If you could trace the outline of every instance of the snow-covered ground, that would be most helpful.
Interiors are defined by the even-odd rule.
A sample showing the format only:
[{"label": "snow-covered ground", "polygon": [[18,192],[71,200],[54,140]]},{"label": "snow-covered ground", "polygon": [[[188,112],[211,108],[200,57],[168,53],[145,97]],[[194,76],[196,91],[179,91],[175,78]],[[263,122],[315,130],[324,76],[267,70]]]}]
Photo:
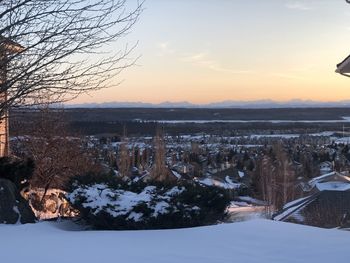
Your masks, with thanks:
[{"label": "snow-covered ground", "polygon": [[247,202],[241,201],[233,201],[227,209],[228,217],[226,221],[229,222],[237,222],[251,220],[251,219],[266,218],[265,213],[265,206],[260,206],[252,204],[248,204]]},{"label": "snow-covered ground", "polygon": [[329,230],[266,220],[255,220],[245,222],[188,229],[152,231],[70,231],[62,228],[62,224],[46,222],[30,225],[0,225],[0,244],[1,262],[21,263],[25,262],[76,263],[80,262],[89,263],[108,263],[112,262],[145,263],[218,263],[243,262],[275,263],[303,262],[310,263],[349,262],[349,253],[348,242],[350,238],[350,232],[338,230]]},{"label": "snow-covered ground", "polygon": [[260,200],[247,196],[238,196],[235,201],[232,201],[227,209],[228,217],[226,221],[229,222],[237,222],[244,221],[261,218],[266,218],[266,203]]},{"label": "snow-covered ground", "polygon": [[240,183],[236,183],[231,180],[229,176],[226,176],[224,182],[216,180],[211,178],[207,178],[199,180],[198,181],[200,184],[208,186],[214,186],[225,189],[238,189],[243,185]]}]

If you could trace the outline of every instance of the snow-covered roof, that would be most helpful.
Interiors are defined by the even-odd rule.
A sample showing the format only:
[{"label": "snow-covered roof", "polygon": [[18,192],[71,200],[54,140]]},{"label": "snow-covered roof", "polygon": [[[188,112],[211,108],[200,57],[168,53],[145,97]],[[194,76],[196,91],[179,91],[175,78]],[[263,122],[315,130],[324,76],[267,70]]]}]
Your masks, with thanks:
[{"label": "snow-covered roof", "polygon": [[268,204],[264,201],[253,198],[249,196],[240,196],[238,197],[237,198],[237,199],[248,203],[251,204],[259,206],[265,206]]},{"label": "snow-covered roof", "polygon": [[243,178],[245,175],[245,173],[241,171],[238,171],[238,174],[240,178]]},{"label": "snow-covered roof", "polygon": [[295,214],[300,210],[305,207],[306,204],[313,200],[314,200],[315,196],[316,195],[312,196],[309,196],[305,197],[292,201],[289,203],[285,204],[282,211],[273,216],[273,220],[280,221],[282,221]]},{"label": "snow-covered roof", "polygon": [[295,200],[288,203],[284,205],[283,209],[273,216],[273,220],[282,221],[292,218],[300,222],[304,220],[302,213],[303,209],[304,209],[312,202],[317,199],[321,197],[325,198],[331,202],[335,205],[338,204],[333,200],[342,192],[346,193],[350,192],[350,183],[332,181],[334,182],[326,182],[322,183],[316,182],[314,187],[319,191],[312,195]]},{"label": "snow-covered roof", "polygon": [[175,171],[176,170],[171,170],[172,174],[178,179],[181,179],[182,175]]},{"label": "snow-covered roof", "polygon": [[326,182],[324,183],[316,183],[315,187],[320,191],[349,191],[350,189],[350,185],[349,183],[339,182]]},{"label": "snow-covered roof", "polygon": [[222,180],[215,179],[208,177],[207,178],[198,180],[199,183],[203,185],[210,186],[214,186],[219,187],[225,189],[238,189],[243,186],[242,185],[241,183],[236,183],[231,180],[229,176],[227,176],[226,175],[225,180],[220,181]]},{"label": "snow-covered roof", "polygon": [[313,185],[318,181],[323,180],[331,176],[335,175],[336,172],[332,172],[325,174],[314,178],[309,181],[310,186],[311,185]]},{"label": "snow-covered roof", "polygon": [[350,177],[349,177],[337,172],[331,172],[312,179],[308,182],[311,187],[314,187],[317,183],[321,183],[329,181],[332,182],[337,182],[335,181],[344,182],[349,182],[350,184]]}]

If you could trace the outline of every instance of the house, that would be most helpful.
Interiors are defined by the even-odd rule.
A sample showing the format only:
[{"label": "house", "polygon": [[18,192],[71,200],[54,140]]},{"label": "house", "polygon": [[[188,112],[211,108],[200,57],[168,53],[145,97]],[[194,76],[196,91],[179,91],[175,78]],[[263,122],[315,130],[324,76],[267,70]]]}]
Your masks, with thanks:
[{"label": "house", "polygon": [[273,215],[273,220],[290,222],[328,228],[341,227],[349,227],[350,211],[350,177],[341,173],[333,172],[311,179],[305,186],[304,191],[306,196],[286,204],[282,210]]},{"label": "house", "polygon": [[228,176],[224,177],[226,178],[213,177],[195,178],[195,181],[204,186],[212,187],[213,186],[218,187],[227,191],[227,192],[230,196],[232,199],[234,197],[236,193],[242,193],[246,194],[246,186],[240,183],[234,181]]},{"label": "house", "polygon": [[343,74],[341,75],[348,76],[349,78],[350,70],[350,55],[344,59],[341,63],[337,64],[337,66],[336,73]]},{"label": "house", "polygon": [[195,182],[196,181],[203,185],[210,186],[215,186],[224,189],[229,193],[232,198],[237,194],[242,195],[246,195],[249,193],[250,179],[244,172],[240,171],[233,167],[229,168],[215,173],[209,173],[205,176],[200,178],[195,178]]},{"label": "house", "polygon": [[[167,167],[165,171],[165,175],[164,178],[165,178],[167,182],[173,182],[173,183],[183,179],[183,176],[175,171],[170,169]],[[142,181],[146,183],[151,181],[153,180],[152,175],[152,169],[149,171],[146,170],[142,172],[139,175],[134,177],[133,180],[135,182]]]},{"label": "house", "polygon": [[320,172],[321,175],[329,173],[332,171],[333,171],[334,167],[333,163],[328,161],[324,161],[326,162],[322,162],[319,166]]},{"label": "house", "polygon": [[317,189],[317,187],[326,183],[335,183],[333,182],[339,183],[350,184],[350,178],[347,173],[343,172],[344,173],[334,172],[330,172],[332,173],[325,174],[318,177],[316,177],[312,179],[308,182],[309,189],[315,189],[315,186]]},{"label": "house", "polygon": [[350,225],[348,221],[350,217],[350,185],[341,187],[337,186],[330,186],[328,190],[323,190],[319,192],[303,198],[294,201],[285,205],[284,208],[273,216],[273,220],[296,223],[320,227],[330,228],[341,227],[350,227]]},{"label": "house", "polygon": [[0,120],[0,157],[9,156],[9,129],[8,110],[6,106],[7,98],[8,94],[7,93],[7,89],[2,85],[5,85],[7,78],[7,71],[8,57],[13,54],[18,53],[24,50],[22,46],[4,37],[0,36],[0,86],[2,91],[0,94],[0,102],[3,106],[5,103],[5,107],[2,107],[2,109],[6,109],[1,113]]},{"label": "house", "polygon": [[194,175],[194,171],[195,169],[194,165],[187,163],[180,163],[180,162],[171,167],[171,169],[175,171],[181,175],[184,176],[192,178]]},{"label": "house", "polygon": [[316,187],[322,183],[333,182],[337,182],[350,183],[350,177],[349,177],[347,172],[343,172],[341,173],[333,171],[333,172],[328,173],[314,178],[306,182],[304,178],[298,178],[298,184],[297,184],[295,189],[299,196],[303,196],[310,195],[311,192],[315,192],[319,191]]},{"label": "house", "polygon": [[237,183],[240,183],[245,188],[249,188],[251,184],[251,182],[250,177],[246,174],[248,173],[237,169],[234,167],[230,167],[230,168],[213,173],[211,175],[212,178],[215,178],[219,180],[225,180],[225,178],[229,177],[233,181]]},{"label": "house", "polygon": [[238,179],[239,177],[237,169],[236,169],[232,167],[231,168],[225,169],[218,171],[217,171],[214,173],[212,173],[212,177],[214,177],[218,178],[223,179],[227,176],[232,177],[230,178]]}]

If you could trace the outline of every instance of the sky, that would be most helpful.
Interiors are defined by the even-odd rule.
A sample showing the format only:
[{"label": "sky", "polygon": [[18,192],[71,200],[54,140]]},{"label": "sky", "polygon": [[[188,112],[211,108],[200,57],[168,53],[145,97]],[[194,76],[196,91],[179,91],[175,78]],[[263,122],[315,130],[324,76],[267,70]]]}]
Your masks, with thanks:
[{"label": "sky", "polygon": [[[146,0],[143,13],[130,34],[124,40],[131,44],[139,42],[131,57],[140,57],[135,65],[114,78],[115,83],[122,82],[119,86],[94,92],[84,95],[72,102],[77,103],[123,101],[160,103],[166,101],[187,101],[198,104],[230,100],[238,100],[249,101],[265,99],[284,101],[295,99],[326,101],[350,100],[350,79],[335,73],[336,64],[350,54],[350,5],[343,0],[203,0]],[[114,48],[121,48],[121,43],[116,43]]]}]

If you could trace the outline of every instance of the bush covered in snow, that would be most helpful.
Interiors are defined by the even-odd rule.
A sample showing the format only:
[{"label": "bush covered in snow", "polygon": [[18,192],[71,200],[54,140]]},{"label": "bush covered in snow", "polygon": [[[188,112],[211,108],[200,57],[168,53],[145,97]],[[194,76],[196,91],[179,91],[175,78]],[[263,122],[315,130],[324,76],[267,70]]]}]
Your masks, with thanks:
[{"label": "bush covered in snow", "polygon": [[79,210],[83,219],[97,229],[157,229],[190,227],[211,224],[216,222],[224,217],[226,208],[229,203],[229,199],[223,190],[215,187],[205,187],[198,184],[183,183],[178,185],[172,185],[153,183],[146,185],[142,183],[130,183],[118,182],[115,178],[111,181],[108,176],[95,182],[89,179],[84,179],[87,183],[75,182],[70,192],[67,197],[74,207]]}]

